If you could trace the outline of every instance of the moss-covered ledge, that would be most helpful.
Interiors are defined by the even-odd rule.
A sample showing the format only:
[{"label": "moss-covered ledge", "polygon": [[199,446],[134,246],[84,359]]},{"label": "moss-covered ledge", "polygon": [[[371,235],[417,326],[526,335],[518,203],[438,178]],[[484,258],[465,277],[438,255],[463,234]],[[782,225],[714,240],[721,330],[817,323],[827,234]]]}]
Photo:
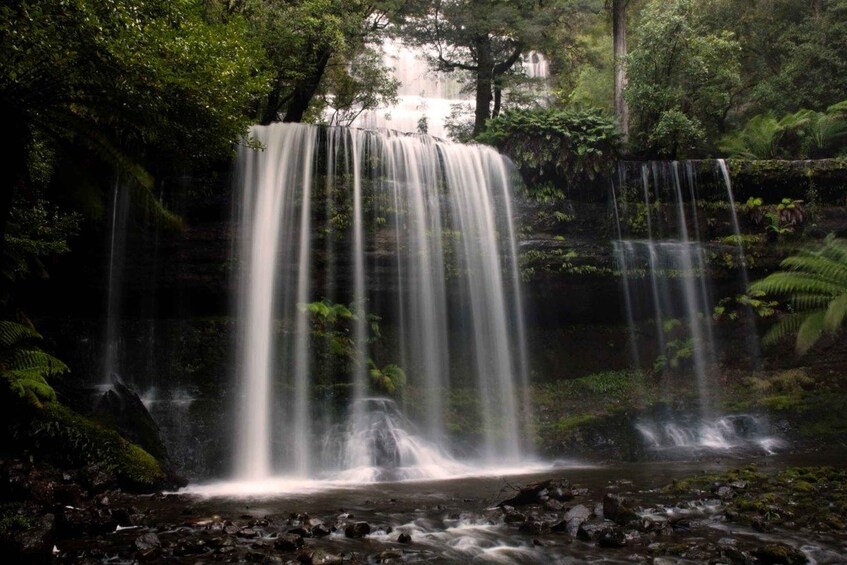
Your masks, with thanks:
[{"label": "moss-covered ledge", "polygon": [[803,160],[792,161],[784,160],[746,160],[732,159],[727,161],[733,184],[733,189],[737,201],[744,200],[752,196],[756,196],[775,201],[785,198],[808,200],[813,197],[821,204],[844,205],[847,192],[847,158]]}]

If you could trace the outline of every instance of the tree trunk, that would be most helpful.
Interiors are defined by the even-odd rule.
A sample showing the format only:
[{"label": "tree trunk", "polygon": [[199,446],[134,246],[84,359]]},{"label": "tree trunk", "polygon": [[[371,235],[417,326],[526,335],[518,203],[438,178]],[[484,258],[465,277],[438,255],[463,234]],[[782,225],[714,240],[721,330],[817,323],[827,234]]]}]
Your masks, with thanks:
[{"label": "tree trunk", "polygon": [[325,71],[331,55],[330,50],[324,50],[319,53],[313,72],[297,83],[291,100],[288,105],[286,113],[282,122],[301,122],[307,109],[319,86]]},{"label": "tree trunk", "polygon": [[498,86],[494,86],[494,106],[492,112],[492,118],[496,118],[499,116],[502,104],[502,89]]},{"label": "tree trunk", "polygon": [[629,140],[629,108],[624,96],[624,92],[627,81],[626,63],[627,51],[626,9],[628,0],[612,0],[612,18],[613,40],[615,75],[614,87],[615,111],[618,123],[625,143]]},{"label": "tree trunk", "polygon": [[475,117],[473,132],[474,137],[482,132],[488,119],[490,118],[494,69],[494,63],[491,51],[491,39],[486,35],[476,37],[475,44],[477,55]]}]

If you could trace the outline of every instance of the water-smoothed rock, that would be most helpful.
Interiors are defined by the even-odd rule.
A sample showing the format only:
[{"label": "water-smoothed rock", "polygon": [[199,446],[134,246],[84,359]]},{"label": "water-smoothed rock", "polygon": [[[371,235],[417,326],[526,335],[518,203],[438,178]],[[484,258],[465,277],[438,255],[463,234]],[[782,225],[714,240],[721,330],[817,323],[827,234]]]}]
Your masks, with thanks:
[{"label": "water-smoothed rock", "polygon": [[627,545],[627,537],[623,530],[617,527],[610,527],[601,531],[597,539],[597,542],[600,547],[617,548],[623,547]]},{"label": "water-smoothed rock", "polygon": [[580,526],[584,522],[590,518],[591,514],[591,510],[585,506],[580,504],[570,509],[565,515],[562,521],[552,527],[553,532],[565,532],[572,536],[576,536]]},{"label": "water-smoothed rock", "polygon": [[545,521],[541,521],[531,517],[520,525],[519,530],[523,533],[534,535],[542,535],[550,532],[551,527],[549,523]]},{"label": "water-smoothed rock", "polygon": [[766,565],[802,565],[808,563],[807,557],[799,550],[785,544],[775,543],[756,549],[753,553],[759,563]]},{"label": "water-smoothed rock", "polygon": [[278,536],[274,542],[274,547],[278,550],[288,552],[293,552],[303,547],[304,543],[303,536],[293,533],[285,533]]},{"label": "water-smoothed rock", "polygon": [[370,525],[366,522],[357,522],[353,524],[349,524],[344,528],[345,537],[352,538],[361,538],[371,533],[371,529]]},{"label": "water-smoothed rock", "polygon": [[399,543],[403,543],[406,544],[411,543],[412,539],[410,535],[406,533],[402,533],[398,536],[397,540]]},{"label": "water-smoothed rock", "polygon": [[341,556],[329,553],[321,549],[302,551],[297,557],[298,561],[304,565],[340,565],[344,562]]},{"label": "water-smoothed rock", "polygon": [[631,522],[638,520],[638,516],[631,507],[628,500],[616,494],[608,493],[604,496],[603,505],[603,515],[605,519],[611,520],[616,523],[621,525],[625,525]]}]

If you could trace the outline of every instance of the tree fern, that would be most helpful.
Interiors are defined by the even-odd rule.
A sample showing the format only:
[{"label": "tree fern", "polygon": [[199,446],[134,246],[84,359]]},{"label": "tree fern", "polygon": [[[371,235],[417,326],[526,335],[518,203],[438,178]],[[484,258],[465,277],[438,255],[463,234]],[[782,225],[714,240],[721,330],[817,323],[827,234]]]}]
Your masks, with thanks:
[{"label": "tree fern", "polygon": [[768,331],[764,338],[765,344],[773,344],[791,335],[796,335],[795,347],[798,354],[803,355],[817,342],[824,333],[833,333],[839,330],[847,316],[847,242],[828,236],[818,248],[809,247],[801,250],[781,263],[781,270],[751,285],[751,290],[785,298],[794,312],[784,317]]},{"label": "tree fern", "polygon": [[40,349],[37,344],[42,338],[38,332],[27,326],[9,321],[0,321],[0,375],[13,393],[33,406],[41,407],[43,402],[51,402],[56,400],[55,392],[46,379],[69,371],[68,367],[64,362]]}]

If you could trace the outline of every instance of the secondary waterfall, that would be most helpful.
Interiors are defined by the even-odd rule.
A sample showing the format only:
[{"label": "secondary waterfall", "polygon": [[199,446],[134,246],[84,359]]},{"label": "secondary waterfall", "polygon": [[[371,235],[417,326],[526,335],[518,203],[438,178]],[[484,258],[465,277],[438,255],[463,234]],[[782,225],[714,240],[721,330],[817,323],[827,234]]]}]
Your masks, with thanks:
[{"label": "secondary waterfall", "polygon": [[[460,465],[456,460],[502,464],[519,462],[527,451],[521,406],[527,373],[515,238],[510,199],[512,170],[508,161],[488,147],[440,142],[431,137],[298,124],[277,124],[250,130],[263,149],[240,149],[238,183],[241,192],[238,296],[238,415],[236,429],[235,477],[244,480],[262,480],[275,475],[352,477],[362,481],[392,478],[441,477]],[[465,441],[447,426],[459,417],[470,431]],[[450,406],[451,395],[461,395],[463,401]],[[406,371],[406,383],[398,376],[397,365]]]},{"label": "secondary waterfall", "polygon": [[[639,428],[650,446],[668,443],[676,447],[699,445],[706,447],[737,445],[735,441],[715,441],[715,436],[725,418],[715,413],[712,401],[720,348],[715,336],[713,314],[715,304],[712,287],[713,261],[718,257],[731,257],[735,292],[745,292],[748,285],[746,258],[728,168],[724,161],[655,162],[636,164],[635,175],[632,164],[622,165],[617,188],[613,193],[619,238],[612,243],[621,277],[631,345],[632,364],[637,367],[645,367],[643,331],[645,324],[652,324],[657,355],[652,369],[661,373],[676,371],[693,375],[700,411],[686,423],[641,423]],[[717,209],[728,209],[726,227],[707,224],[698,212],[703,205]],[[747,346],[753,366],[758,364],[757,338],[752,316],[748,316]],[[706,192],[701,188],[703,173],[709,175],[710,187]],[[660,433],[655,430],[670,430],[674,433]]]}]

